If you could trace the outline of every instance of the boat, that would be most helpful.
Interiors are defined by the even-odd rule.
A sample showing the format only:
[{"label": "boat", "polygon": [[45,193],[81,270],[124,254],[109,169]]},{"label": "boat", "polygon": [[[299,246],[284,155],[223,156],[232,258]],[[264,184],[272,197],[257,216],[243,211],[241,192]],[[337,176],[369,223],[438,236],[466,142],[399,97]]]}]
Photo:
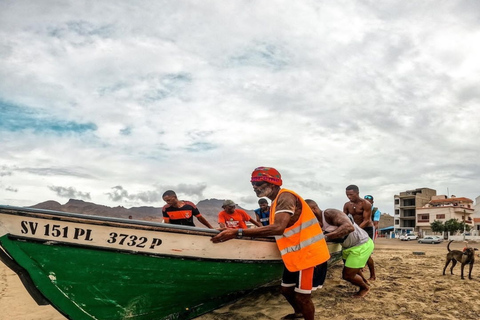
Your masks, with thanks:
[{"label": "boat", "polygon": [[[146,221],[88,215],[13,206],[0,206],[0,259],[18,275],[26,289],[38,305],[51,305],[67,318],[74,320],[113,320],[128,319],[141,320],[164,319],[191,319],[235,300],[260,287],[277,284],[282,275],[283,263],[273,238],[249,238],[235,239],[214,245],[209,239],[220,231],[216,230]],[[340,245],[330,244],[331,257],[329,264],[340,259]]]}]

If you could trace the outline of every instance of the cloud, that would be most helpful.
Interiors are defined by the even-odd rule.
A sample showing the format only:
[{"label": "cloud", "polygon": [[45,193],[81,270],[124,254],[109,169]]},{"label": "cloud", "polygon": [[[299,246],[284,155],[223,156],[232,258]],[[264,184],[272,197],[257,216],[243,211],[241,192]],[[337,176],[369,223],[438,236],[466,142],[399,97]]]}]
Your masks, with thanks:
[{"label": "cloud", "polygon": [[0,169],[0,177],[7,176],[13,175],[12,174],[12,170],[6,166],[1,166]]},{"label": "cloud", "polygon": [[1,184],[19,191],[2,200],[19,204],[44,201],[52,195],[48,186],[74,186],[79,190],[87,190],[94,202],[109,204],[121,202],[128,204],[163,203],[161,196],[166,189],[173,189],[186,199],[197,201],[206,198],[239,199],[243,207],[258,206],[249,182],[249,175],[256,166],[271,165],[282,171],[285,186],[317,201],[321,207],[341,207],[345,201],[344,188],[353,182],[373,196],[382,211],[393,212],[393,195],[404,190],[425,187],[455,190],[455,194],[474,198],[478,190],[474,177],[480,174],[477,157],[480,115],[478,83],[480,44],[478,3],[453,0],[439,3],[425,2],[414,5],[404,1],[372,2],[348,2],[276,1],[274,6],[268,1],[138,3],[133,4],[122,1],[104,1],[89,5],[79,2],[12,2],[0,10],[0,164]]},{"label": "cloud", "polygon": [[50,186],[49,186],[48,187],[48,188],[56,193],[56,195],[64,198],[75,199],[91,200],[90,193],[88,192],[84,192],[78,191],[73,187]]},{"label": "cloud", "polygon": [[192,196],[199,200],[204,197],[203,193],[207,186],[203,184],[194,185],[184,184],[180,184],[175,186],[168,186],[160,187],[154,190],[134,193],[131,193],[122,186],[118,186],[112,187],[112,191],[107,193],[109,199],[115,202],[123,202],[121,201],[135,202],[139,201],[145,203],[162,203],[163,201],[162,194],[167,190],[174,190],[179,198],[183,196]]}]

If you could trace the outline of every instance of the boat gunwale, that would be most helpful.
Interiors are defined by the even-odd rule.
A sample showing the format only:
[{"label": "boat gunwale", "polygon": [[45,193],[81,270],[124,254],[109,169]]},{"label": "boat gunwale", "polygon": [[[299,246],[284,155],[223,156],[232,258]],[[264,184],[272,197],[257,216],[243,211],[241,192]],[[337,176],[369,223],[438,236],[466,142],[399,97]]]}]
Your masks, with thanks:
[{"label": "boat gunwale", "polygon": [[[220,232],[220,230],[197,227],[170,224],[166,227],[164,223],[150,221],[126,219],[122,218],[99,216],[82,214],[51,210],[31,208],[0,205],[0,214],[7,214],[21,216],[28,216],[41,219],[81,223],[117,227],[122,227],[132,229],[155,231],[159,231],[171,233],[178,233],[212,237]],[[238,240],[263,241],[273,242],[276,240],[272,237],[244,237]]]}]

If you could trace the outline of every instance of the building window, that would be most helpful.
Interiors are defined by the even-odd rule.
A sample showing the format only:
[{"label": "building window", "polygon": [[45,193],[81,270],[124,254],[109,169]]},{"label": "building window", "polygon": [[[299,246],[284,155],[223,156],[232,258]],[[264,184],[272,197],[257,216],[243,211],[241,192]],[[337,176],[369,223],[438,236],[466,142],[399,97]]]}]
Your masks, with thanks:
[{"label": "building window", "polygon": [[399,203],[400,203],[398,198],[396,199],[395,200],[395,205],[399,205]]},{"label": "building window", "polygon": [[395,220],[395,225],[399,225],[400,224],[399,220]]},{"label": "building window", "polygon": [[421,214],[419,215],[418,216],[418,222],[429,222],[429,214]]},{"label": "building window", "polygon": [[407,209],[403,211],[403,217],[415,217],[416,215],[416,210],[414,209]]},{"label": "building window", "polygon": [[395,209],[395,215],[399,215],[400,214],[399,209]]},{"label": "building window", "polygon": [[445,219],[445,214],[437,214],[436,217],[436,219]]},{"label": "building window", "polygon": [[405,199],[403,202],[403,206],[415,206],[415,199]]}]

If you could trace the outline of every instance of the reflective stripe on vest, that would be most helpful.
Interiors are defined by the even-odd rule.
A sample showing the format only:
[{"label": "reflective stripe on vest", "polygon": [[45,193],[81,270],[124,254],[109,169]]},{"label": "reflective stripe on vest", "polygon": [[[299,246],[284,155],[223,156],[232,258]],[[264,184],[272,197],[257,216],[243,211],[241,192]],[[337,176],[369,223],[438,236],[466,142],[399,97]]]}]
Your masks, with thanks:
[{"label": "reflective stripe on vest", "polygon": [[282,250],[281,253],[283,255],[292,252],[298,251],[308,246],[309,245],[313,244],[313,243],[321,240],[324,239],[324,234],[321,234],[314,237],[303,241],[298,245],[288,247]]},{"label": "reflective stripe on vest", "polygon": [[308,205],[302,198],[292,191],[284,189],[281,189],[275,200],[271,204],[270,224],[274,223],[274,215],[284,210],[276,211],[276,201],[283,192],[287,192],[292,194],[299,199],[302,205],[302,211],[298,220],[291,226],[285,229],[283,235],[275,237],[285,265],[289,271],[300,271],[320,264],[328,260],[330,256],[320,225],[318,221]]}]

